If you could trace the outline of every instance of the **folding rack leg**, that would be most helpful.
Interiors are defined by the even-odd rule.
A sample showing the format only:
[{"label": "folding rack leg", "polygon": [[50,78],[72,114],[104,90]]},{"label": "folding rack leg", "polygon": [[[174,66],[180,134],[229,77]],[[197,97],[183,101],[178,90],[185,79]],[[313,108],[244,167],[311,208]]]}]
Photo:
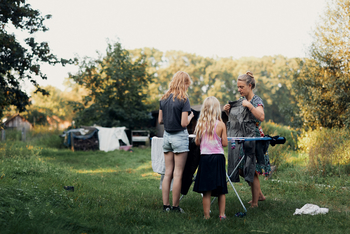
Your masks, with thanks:
[{"label": "folding rack leg", "polygon": [[237,192],[234,186],[233,185],[233,184],[229,177],[227,173],[226,174],[226,175],[228,179],[228,180],[235,192],[241,204],[245,211],[246,213],[247,211],[247,210],[242,201],[240,198],[240,197]]},{"label": "folding rack leg", "polygon": [[[231,180],[230,179],[230,178],[236,170],[237,170],[238,167],[244,158],[245,156],[244,154],[243,156],[239,162],[236,167],[231,173],[230,177],[229,177],[227,173],[226,174],[228,180],[227,180],[231,185],[235,192],[241,204],[245,211],[246,212],[247,212],[246,208],[240,198],[240,197],[237,192]],[[215,201],[216,197],[214,197],[211,203],[211,204]]]}]

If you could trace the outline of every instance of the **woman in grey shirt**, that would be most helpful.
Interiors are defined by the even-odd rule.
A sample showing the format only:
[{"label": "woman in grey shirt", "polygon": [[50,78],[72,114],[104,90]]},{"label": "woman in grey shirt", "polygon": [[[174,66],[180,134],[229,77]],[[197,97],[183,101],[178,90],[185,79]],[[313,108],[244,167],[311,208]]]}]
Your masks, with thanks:
[{"label": "woman in grey shirt", "polygon": [[[189,141],[188,137],[187,126],[190,122],[193,116],[190,105],[187,93],[188,88],[192,82],[190,76],[185,72],[179,70],[173,77],[169,85],[169,90],[164,94],[160,100],[159,121],[160,124],[164,123],[163,148],[165,163],[165,173],[162,184],[163,211],[171,211],[184,212],[179,206],[182,178],[183,171],[186,163],[187,156],[189,149]],[[171,181],[173,178],[172,197],[172,207],[170,207],[169,197]]]}]

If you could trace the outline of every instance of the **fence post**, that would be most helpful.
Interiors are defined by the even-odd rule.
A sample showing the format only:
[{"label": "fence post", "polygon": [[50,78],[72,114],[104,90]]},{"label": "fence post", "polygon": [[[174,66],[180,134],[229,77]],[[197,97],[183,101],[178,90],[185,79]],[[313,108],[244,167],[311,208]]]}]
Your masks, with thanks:
[{"label": "fence post", "polygon": [[26,141],[26,131],[24,127],[22,129],[22,141]]},{"label": "fence post", "polygon": [[71,149],[74,153],[74,141],[73,132],[70,132],[71,144]]},{"label": "fence post", "polygon": [[2,141],[5,141],[6,140],[5,129],[3,129],[1,130],[2,134]]}]

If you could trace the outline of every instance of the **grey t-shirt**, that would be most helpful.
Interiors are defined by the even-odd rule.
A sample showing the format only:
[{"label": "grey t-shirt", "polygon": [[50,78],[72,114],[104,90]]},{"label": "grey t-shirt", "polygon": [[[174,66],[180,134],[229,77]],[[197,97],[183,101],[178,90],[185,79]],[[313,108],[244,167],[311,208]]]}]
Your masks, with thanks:
[{"label": "grey t-shirt", "polygon": [[160,110],[162,110],[163,115],[164,129],[168,132],[172,132],[181,131],[186,129],[186,126],[185,128],[181,126],[181,120],[182,112],[190,112],[191,110],[190,103],[188,98],[185,100],[180,100],[176,97],[174,101],[173,100],[173,94],[172,94],[166,99],[160,100]]}]

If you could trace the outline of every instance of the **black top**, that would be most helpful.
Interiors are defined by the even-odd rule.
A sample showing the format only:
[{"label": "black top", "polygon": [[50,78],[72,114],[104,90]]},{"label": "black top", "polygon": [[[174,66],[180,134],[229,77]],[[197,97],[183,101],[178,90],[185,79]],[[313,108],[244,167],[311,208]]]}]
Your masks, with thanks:
[{"label": "black top", "polygon": [[181,131],[187,129],[186,127],[182,127],[181,124],[181,120],[182,112],[189,112],[190,114],[191,110],[190,103],[188,98],[180,100],[177,97],[173,102],[173,94],[169,94],[171,95],[166,99],[160,100],[160,110],[162,110],[163,114],[164,129],[168,132],[172,132]]}]

